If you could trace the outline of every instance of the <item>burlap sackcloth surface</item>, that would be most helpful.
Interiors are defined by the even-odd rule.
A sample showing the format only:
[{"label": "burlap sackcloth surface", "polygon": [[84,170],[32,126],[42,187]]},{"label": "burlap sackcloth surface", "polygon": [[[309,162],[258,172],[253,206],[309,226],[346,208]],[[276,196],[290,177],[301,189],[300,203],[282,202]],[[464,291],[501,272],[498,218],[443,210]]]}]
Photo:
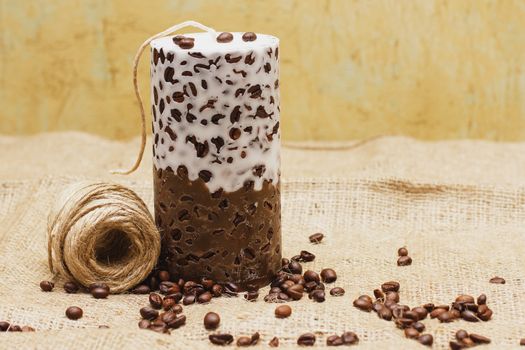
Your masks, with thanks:
[{"label": "burlap sackcloth surface", "polygon": [[[46,257],[46,218],[55,195],[68,183],[79,179],[112,180],[131,187],[152,207],[151,163],[149,158],[137,173],[129,177],[110,176],[106,171],[131,164],[137,145],[136,140],[124,143],[109,141],[81,133],[59,133],[25,137],[0,137],[0,319],[37,328],[37,333],[0,333],[0,348],[95,348],[174,348],[207,349],[211,347],[201,319],[211,309],[223,317],[219,331],[241,336],[259,331],[263,339],[258,347],[265,347],[272,337],[279,336],[282,348],[294,348],[298,335],[307,332],[317,332],[317,347],[325,346],[326,336],[352,330],[359,335],[361,348],[423,348],[417,342],[406,339],[393,323],[380,320],[374,313],[364,313],[354,308],[351,303],[359,294],[369,294],[383,282],[394,279],[401,283],[401,302],[413,306],[429,302],[450,303],[457,294],[486,294],[494,315],[490,322],[441,324],[434,320],[426,320],[427,331],[434,336],[434,349],[446,348],[455,331],[461,328],[490,337],[494,348],[515,348],[525,335],[525,289],[523,279],[525,267],[525,178],[525,143],[508,144],[473,141],[421,142],[401,137],[389,137],[372,141],[352,150],[308,151],[292,148],[283,148],[283,254],[289,257],[305,249],[317,255],[316,260],[304,266],[318,271],[326,266],[335,268],[339,277],[335,285],[346,289],[344,297],[328,297],[325,303],[315,303],[307,298],[291,303],[293,315],[285,320],[274,318],[275,305],[260,300],[252,303],[239,298],[219,298],[206,305],[193,305],[184,307],[187,325],[166,335],[138,329],[139,308],[147,304],[147,295],[112,295],[106,300],[96,300],[86,294],[66,295],[59,280],[53,293],[40,292],[39,280],[50,278]],[[396,250],[407,245],[414,263],[407,267],[396,267]],[[68,320],[63,313],[71,304],[84,308],[84,317],[77,321]],[[308,236],[317,230],[327,235],[322,244],[314,246],[308,242]],[[496,275],[506,278],[506,285],[489,284],[488,280]],[[98,325],[108,325],[111,329],[98,329]]]}]

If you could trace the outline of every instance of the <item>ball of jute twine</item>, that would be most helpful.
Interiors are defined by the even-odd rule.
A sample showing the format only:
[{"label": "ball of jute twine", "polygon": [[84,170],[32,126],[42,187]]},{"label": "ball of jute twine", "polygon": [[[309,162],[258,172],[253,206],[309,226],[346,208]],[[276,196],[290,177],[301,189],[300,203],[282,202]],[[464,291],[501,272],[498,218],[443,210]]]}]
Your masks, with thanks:
[{"label": "ball of jute twine", "polygon": [[50,213],[48,220],[48,261],[51,272],[76,281],[84,286],[97,282],[104,282],[109,286],[112,293],[119,293],[130,289],[146,278],[157,262],[160,251],[160,236],[148,208],[135,192],[118,184],[78,182],[67,187],[56,202]]}]

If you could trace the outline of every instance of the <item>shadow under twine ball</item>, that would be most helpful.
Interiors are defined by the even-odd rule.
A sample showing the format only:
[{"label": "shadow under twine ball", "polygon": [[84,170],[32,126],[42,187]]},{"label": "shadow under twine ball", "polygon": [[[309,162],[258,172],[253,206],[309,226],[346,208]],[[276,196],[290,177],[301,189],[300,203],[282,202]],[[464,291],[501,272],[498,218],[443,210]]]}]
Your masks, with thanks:
[{"label": "shadow under twine ball", "polygon": [[69,185],[59,197],[49,215],[48,222],[48,261],[51,272],[76,281],[84,286],[97,282],[104,282],[109,286],[112,293],[120,293],[130,289],[145,279],[155,266],[160,252],[160,235],[155,225],[153,218],[145,204],[135,192],[121,185],[108,183],[94,183],[80,182]]}]

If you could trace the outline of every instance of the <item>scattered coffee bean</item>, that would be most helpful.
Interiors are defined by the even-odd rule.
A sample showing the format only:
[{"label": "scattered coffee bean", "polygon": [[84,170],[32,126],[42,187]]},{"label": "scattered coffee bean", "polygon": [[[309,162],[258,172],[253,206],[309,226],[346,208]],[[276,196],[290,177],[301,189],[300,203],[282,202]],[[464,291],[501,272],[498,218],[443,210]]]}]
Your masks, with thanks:
[{"label": "scattered coffee bean", "polygon": [[277,337],[273,337],[270,341],[268,345],[271,347],[279,347],[279,338]]},{"label": "scattered coffee bean", "polygon": [[[163,304],[163,301],[162,296],[156,293],[150,293],[149,298],[149,302],[152,308],[158,309],[162,308]],[[168,300],[170,300],[169,298]],[[172,298],[171,300],[173,300]]]},{"label": "scattered coffee bean", "polygon": [[211,334],[210,336],[209,334],[209,339],[212,344],[219,345],[226,345],[232,343],[234,339],[232,335],[230,334]]},{"label": "scattered coffee bean", "polygon": [[20,326],[16,325],[11,325],[10,329],[9,327],[9,332],[21,332],[22,330]]},{"label": "scattered coffee bean", "polygon": [[353,301],[353,305],[363,311],[370,312],[372,309],[373,304],[371,298],[367,296],[363,295]]},{"label": "scattered coffee bean", "polygon": [[343,341],[343,344],[350,345],[357,344],[359,341],[359,339],[356,333],[349,331],[344,333],[343,333],[341,337]]},{"label": "scattered coffee bean", "polygon": [[136,286],[131,292],[134,294],[146,294],[150,293],[151,290],[149,286],[145,284],[143,284]]},{"label": "scattered coffee bean", "polygon": [[92,296],[97,299],[103,299],[107,298],[109,294],[109,290],[104,288],[95,288],[91,290],[91,292]]},{"label": "scattered coffee bean", "polygon": [[462,329],[459,329],[455,334],[455,336],[458,341],[462,341],[467,338],[469,337],[469,336],[468,332]]},{"label": "scattered coffee bean", "polygon": [[220,317],[217,313],[213,312],[208,312],[205,316],[203,321],[205,329],[210,330],[212,330],[217,329],[220,323]]},{"label": "scattered coffee bean", "polygon": [[333,335],[326,338],[326,345],[329,346],[338,346],[343,345],[343,341],[341,337],[337,335]]},{"label": "scattered coffee bean", "polygon": [[[177,301],[173,298],[171,298],[165,297],[164,300],[162,300],[161,308],[165,310],[166,311],[172,310],[177,304],[176,305]],[[150,301],[150,305],[151,303],[152,307],[156,308],[157,302],[159,300],[153,300],[153,304],[151,300]],[[158,297],[153,297],[156,298]]]},{"label": "scattered coffee bean", "polygon": [[243,34],[242,39],[243,41],[248,42],[255,41],[257,38],[256,34],[252,32],[247,32]]},{"label": "scattered coffee bean", "polygon": [[464,310],[466,311],[461,312],[461,318],[468,322],[477,322],[480,320],[476,317],[475,313],[469,310]]},{"label": "scattered coffee bean", "polygon": [[292,310],[290,306],[286,305],[281,305],[275,308],[275,316],[278,318],[285,318],[289,317],[292,313]]},{"label": "scattered coffee bean", "polygon": [[196,297],[193,295],[186,295],[183,299],[183,305],[190,305],[195,303],[196,301]]},{"label": "scattered coffee bean", "polygon": [[343,288],[339,287],[335,287],[330,290],[330,294],[333,296],[343,296],[345,294],[345,290]]},{"label": "scattered coffee bean", "polygon": [[[166,326],[169,328],[177,329],[184,325],[186,322],[186,316],[184,315],[178,315],[174,317],[175,318],[171,317],[169,319],[167,323],[166,321]],[[175,313],[170,312],[170,314],[174,314]]]},{"label": "scattered coffee bean", "polygon": [[332,283],[336,281],[337,279],[337,275],[335,271],[333,269],[329,268],[325,268],[320,273],[322,281],[326,283]]},{"label": "scattered coffee bean", "polygon": [[428,313],[432,312],[433,311],[435,307],[433,303],[428,303],[421,306],[426,309]]},{"label": "scattered coffee bean", "polygon": [[497,284],[505,284],[506,282],[504,278],[496,276],[496,277],[491,278],[489,281],[490,283]]},{"label": "scattered coffee bean", "polygon": [[291,261],[288,265],[288,271],[293,274],[301,274],[302,272],[302,266],[299,262],[295,261]]},{"label": "scattered coffee bean", "polygon": [[474,303],[474,297],[473,297],[469,295],[460,295],[456,297],[455,302],[458,303],[462,304],[469,303]]},{"label": "scattered coffee bean", "polygon": [[66,292],[66,293],[73,294],[78,292],[79,288],[79,286],[74,282],[70,281],[64,283],[63,287]]},{"label": "scattered coffee bean", "polygon": [[250,337],[242,336],[243,337],[239,337],[237,341],[237,346],[242,347],[250,346],[251,344],[251,339]]},{"label": "scattered coffee bean", "polygon": [[300,252],[299,261],[306,262],[310,262],[315,260],[315,256],[314,254],[304,250]]},{"label": "scattered coffee bean", "polygon": [[205,292],[201,294],[197,297],[197,302],[201,304],[209,303],[210,302],[212,298],[212,294],[209,292]]},{"label": "scattered coffee bean", "polygon": [[306,270],[303,276],[305,282],[312,282],[318,283],[320,282],[320,278],[318,274],[314,271],[310,270]]},{"label": "scattered coffee bean", "polygon": [[405,318],[396,318],[395,323],[398,328],[403,329],[410,327],[415,323],[413,319]]},{"label": "scattered coffee bean", "polygon": [[425,330],[425,325],[421,322],[415,322],[412,326],[412,328],[416,329],[417,331],[421,333],[422,332]]},{"label": "scattered coffee bean", "polygon": [[294,300],[299,300],[302,298],[304,291],[304,289],[303,285],[299,284],[295,284],[286,289],[286,294],[289,296]]},{"label": "scattered coffee bean", "polygon": [[398,266],[408,266],[412,264],[412,258],[408,256],[402,256],[398,258],[397,263]]},{"label": "scattered coffee bean", "polygon": [[323,240],[324,236],[324,234],[322,233],[315,233],[309,236],[309,240],[311,243],[318,244]]},{"label": "scattered coffee bean", "polygon": [[382,307],[378,309],[377,313],[379,317],[385,320],[390,321],[392,318],[393,314],[391,310],[387,307],[383,305]]},{"label": "scattered coffee bean", "polygon": [[492,341],[490,339],[484,336],[477,334],[471,333],[469,337],[474,343],[479,344],[488,344]]},{"label": "scattered coffee bean", "polygon": [[433,319],[438,317],[443,313],[447,312],[447,310],[445,309],[439,308],[435,308],[430,314],[430,318],[432,318]]},{"label": "scattered coffee bean", "polygon": [[374,289],[373,293],[376,299],[379,300],[384,301],[385,299],[385,294],[379,289]]},{"label": "scattered coffee bean", "polygon": [[106,283],[100,282],[97,282],[90,284],[88,287],[89,292],[91,293],[93,289],[99,288],[106,289],[108,293],[110,292],[110,288],[109,287]]},{"label": "scattered coffee bean", "polygon": [[323,290],[317,289],[310,292],[309,296],[313,301],[318,302],[320,303],[325,301],[325,293]]},{"label": "scattered coffee bean", "polygon": [[414,339],[419,337],[420,333],[419,331],[412,327],[409,327],[404,330],[405,337],[410,339]]},{"label": "scattered coffee bean", "polygon": [[418,342],[422,344],[423,345],[427,346],[431,346],[433,343],[433,336],[429,334],[423,334],[417,338]]},{"label": "scattered coffee bean", "polygon": [[394,281],[388,281],[390,282],[386,282],[381,285],[381,288],[383,292],[387,292],[391,291],[398,292],[400,287],[399,283]]},{"label": "scattered coffee bean", "polygon": [[219,297],[221,296],[223,291],[223,287],[222,286],[218,284],[214,284],[211,291],[214,297]]},{"label": "scattered coffee bean", "polygon": [[150,325],[151,322],[149,320],[143,319],[139,321],[138,326],[141,329],[147,329]]},{"label": "scattered coffee bean", "polygon": [[68,318],[72,320],[76,320],[80,319],[83,315],[83,311],[81,308],[74,306],[72,306],[67,308],[65,313],[67,317]]},{"label": "scattered coffee bean", "polygon": [[312,346],[315,344],[316,338],[314,334],[312,333],[305,333],[300,336],[297,341],[297,344],[301,346]]},{"label": "scattered coffee bean", "polygon": [[487,298],[485,294],[480,294],[482,295],[478,296],[477,300],[477,304],[480,305],[486,304]]},{"label": "scattered coffee bean", "polygon": [[158,317],[159,316],[159,312],[156,310],[150,307],[144,307],[140,309],[140,313],[143,319],[152,320]]},{"label": "scattered coffee bean", "polygon": [[454,318],[454,316],[448,311],[446,311],[442,313],[437,317],[440,322],[445,323],[452,322]]},{"label": "scattered coffee bean", "polygon": [[426,318],[428,314],[428,312],[425,308],[421,307],[416,307],[411,310],[414,312],[418,315],[418,320],[422,320]]},{"label": "scattered coffee bean", "polygon": [[402,247],[398,249],[398,256],[408,256],[408,249],[407,251],[406,247]]},{"label": "scattered coffee bean", "polygon": [[393,292],[387,292],[385,296],[385,300],[390,300],[396,302],[396,303],[399,302],[400,298],[399,297],[399,293],[395,292],[391,291]]},{"label": "scattered coffee bean", "polygon": [[245,294],[244,295],[245,300],[250,301],[254,301],[258,298],[259,294],[257,291],[252,291]]},{"label": "scattered coffee bean", "polygon": [[40,283],[40,287],[42,291],[46,292],[50,292],[52,291],[54,287],[54,283],[49,281],[41,281]]},{"label": "scattered coffee bean", "polygon": [[10,325],[10,323],[6,321],[0,321],[0,332],[5,332],[9,329]]}]

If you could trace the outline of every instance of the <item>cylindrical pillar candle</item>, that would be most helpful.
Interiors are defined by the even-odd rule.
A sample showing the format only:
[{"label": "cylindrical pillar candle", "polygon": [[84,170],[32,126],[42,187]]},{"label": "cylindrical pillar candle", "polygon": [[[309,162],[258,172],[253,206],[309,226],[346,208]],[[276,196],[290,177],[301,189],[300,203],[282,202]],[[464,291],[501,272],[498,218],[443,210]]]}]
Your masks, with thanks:
[{"label": "cylindrical pillar candle", "polygon": [[161,266],[165,266],[173,275],[192,280],[208,277],[218,282],[232,282],[245,286],[249,284],[262,285],[269,282],[279,269],[281,262],[279,87],[278,39],[272,36],[250,33],[195,33],[182,36],[165,37],[152,41],[151,79],[152,93],[155,219],[162,236]]}]

